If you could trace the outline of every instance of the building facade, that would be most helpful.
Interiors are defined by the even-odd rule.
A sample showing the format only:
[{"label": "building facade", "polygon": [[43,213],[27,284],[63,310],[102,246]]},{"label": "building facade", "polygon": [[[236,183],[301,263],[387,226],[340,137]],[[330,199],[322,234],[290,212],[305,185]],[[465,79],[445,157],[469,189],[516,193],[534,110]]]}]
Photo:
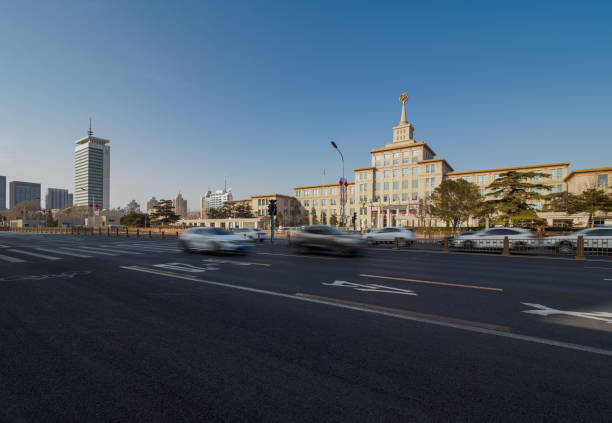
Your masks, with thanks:
[{"label": "building facade", "polygon": [[202,218],[206,217],[206,210],[211,209],[221,208],[226,201],[232,201],[233,197],[230,189],[225,189],[221,190],[218,190],[213,193],[209,190],[205,195],[201,197],[201,216]]},{"label": "building facade", "polygon": [[[369,166],[354,169],[354,182],[349,182],[345,208],[347,217],[346,226],[351,226],[351,216],[356,215],[356,225],[357,229],[376,228],[387,226],[443,226],[444,223],[427,214],[428,204],[435,189],[444,179],[463,179],[476,185],[481,195],[486,198],[492,195],[487,186],[502,173],[510,171],[535,172],[540,174],[534,182],[546,184],[551,188],[545,193],[581,192],[584,186],[610,187],[612,168],[576,170],[568,174],[569,162],[541,164],[468,171],[455,171],[444,158],[437,158],[435,151],[424,141],[414,139],[414,127],[406,120],[406,106],[407,94],[400,97],[402,108],[400,122],[392,128],[393,139],[383,147],[370,150]],[[302,210],[308,214],[309,222],[329,223],[329,217],[340,214],[340,184],[298,186],[294,188],[295,197],[299,200]],[[533,202],[532,207],[536,210],[543,210],[542,202]],[[465,222],[473,225],[479,222]]]},{"label": "building facade", "polygon": [[50,210],[55,209],[63,209],[67,207],[72,206],[72,196],[67,189],[47,188],[45,198],[45,208]]},{"label": "building facade", "polygon": [[35,183],[16,181],[11,181],[9,184],[9,206],[11,209],[16,205],[22,202],[26,202],[35,201],[38,208],[40,208],[41,192],[41,184]]},{"label": "building facade", "polygon": [[74,202],[77,206],[93,204],[97,204],[103,209],[110,209],[110,147],[108,144],[110,140],[97,137],[94,137],[90,126],[87,136],[80,139],[75,142],[75,181]]},{"label": "building facade", "polygon": [[147,214],[151,214],[154,210],[155,207],[159,205],[159,203],[156,197],[152,197],[146,204],[146,210]]},{"label": "building facade", "polygon": [[183,194],[179,193],[176,198],[172,200],[172,203],[174,208],[175,214],[181,217],[185,217],[187,214],[188,209],[187,208],[187,200],[183,199],[182,195]]},{"label": "building facade", "polygon": [[6,209],[6,176],[0,176],[0,211],[1,211]]}]

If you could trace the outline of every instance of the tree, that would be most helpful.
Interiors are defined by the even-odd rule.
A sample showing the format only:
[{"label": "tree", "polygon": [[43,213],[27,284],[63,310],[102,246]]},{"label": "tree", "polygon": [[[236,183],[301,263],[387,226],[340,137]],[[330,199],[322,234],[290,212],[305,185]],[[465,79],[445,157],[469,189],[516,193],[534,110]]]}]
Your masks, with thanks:
[{"label": "tree", "polygon": [[121,225],[133,227],[144,227],[146,222],[147,216],[143,213],[133,212],[121,217],[120,220]]},{"label": "tree", "polygon": [[284,218],[283,214],[279,211],[277,211],[275,218],[275,222],[277,226],[284,226]]},{"label": "tree", "polygon": [[253,212],[250,204],[246,203],[248,204],[239,204],[234,207],[235,215],[235,217],[240,218],[253,218]]},{"label": "tree", "polygon": [[338,220],[336,216],[334,215],[332,215],[329,220],[329,224],[332,226],[337,226],[338,224]]},{"label": "tree", "polygon": [[37,201],[28,201],[16,204],[7,214],[8,218],[13,219],[24,217],[28,219],[36,219],[40,218],[40,208]]},{"label": "tree", "polygon": [[564,191],[565,192],[553,193],[549,194],[543,197],[547,202],[545,207],[545,211],[556,212],[568,212],[568,204],[570,196],[568,192]]},{"label": "tree", "polygon": [[455,230],[460,222],[467,221],[470,217],[477,216],[481,212],[483,200],[479,194],[476,185],[461,179],[459,180],[445,180],[434,190],[429,206],[429,214],[441,219]]},{"label": "tree", "polygon": [[175,214],[174,208],[171,200],[159,200],[158,205],[154,206],[150,221],[152,225],[166,225],[171,224],[176,222],[181,218]]},{"label": "tree", "polygon": [[313,207],[310,212],[310,216],[312,217],[312,224],[315,225],[319,223],[318,220],[315,208]]},{"label": "tree", "polygon": [[569,194],[567,204],[567,213],[572,214],[586,212],[589,214],[589,222],[592,227],[594,224],[594,217],[597,211],[607,212],[612,211],[612,196],[606,194],[603,190],[595,188],[590,188],[577,195],[573,194]]},{"label": "tree", "polygon": [[533,183],[528,181],[542,177],[539,172],[525,172],[511,171],[502,174],[487,187],[491,190],[495,198],[487,202],[493,209],[496,216],[496,220],[506,226],[512,225],[521,226],[527,225],[531,223],[540,223],[543,221],[534,210],[532,202],[544,199],[541,191],[550,189],[547,185],[539,183]]},{"label": "tree", "polygon": [[327,225],[327,216],[325,212],[322,212],[321,215],[321,224],[326,225]]}]

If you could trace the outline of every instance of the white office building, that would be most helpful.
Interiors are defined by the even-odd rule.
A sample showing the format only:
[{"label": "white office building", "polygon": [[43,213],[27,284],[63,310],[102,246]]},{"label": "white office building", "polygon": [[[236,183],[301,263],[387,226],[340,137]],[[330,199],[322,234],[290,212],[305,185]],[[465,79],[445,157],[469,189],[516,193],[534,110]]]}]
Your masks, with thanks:
[{"label": "white office building", "polygon": [[67,207],[72,206],[72,194],[69,193],[67,189],[47,188],[45,198],[45,208],[50,210],[55,209],[63,209]]},{"label": "white office building", "polygon": [[234,200],[233,199],[231,188],[229,189],[218,190],[213,193],[209,190],[205,195],[201,197],[201,216],[206,216],[206,210],[213,209],[221,208],[225,202]]},{"label": "white office building", "polygon": [[75,179],[74,206],[86,206],[90,204],[98,204],[101,209],[110,209],[110,147],[108,144],[110,140],[94,137],[90,126],[87,136],[76,141],[75,154]]}]

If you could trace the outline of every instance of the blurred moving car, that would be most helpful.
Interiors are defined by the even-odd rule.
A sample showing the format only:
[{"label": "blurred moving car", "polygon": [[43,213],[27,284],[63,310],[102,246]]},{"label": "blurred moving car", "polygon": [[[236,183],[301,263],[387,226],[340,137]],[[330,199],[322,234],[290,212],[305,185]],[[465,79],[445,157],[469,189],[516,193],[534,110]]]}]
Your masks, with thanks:
[{"label": "blurred moving car", "polygon": [[215,227],[199,227],[190,229],[181,234],[179,238],[179,243],[185,252],[195,252],[199,251],[216,252],[244,252],[253,245],[252,241],[246,239],[241,235],[232,234],[224,229]]},{"label": "blurred moving car", "polygon": [[343,255],[356,255],[360,253],[363,245],[363,241],[360,237],[344,233],[333,227],[320,225],[312,225],[310,226],[305,226],[292,234],[291,246],[298,252],[305,253],[315,250],[330,251]]},{"label": "blurred moving car", "polygon": [[256,241],[260,239],[264,241],[267,237],[267,234],[263,230],[255,228],[240,228],[233,231],[234,234],[243,236],[245,238]]},{"label": "blurred moving car", "polygon": [[583,236],[585,250],[590,249],[603,249],[612,250],[612,227],[605,226],[603,227],[599,227],[584,229],[565,236],[554,236],[545,239],[545,246],[558,249],[560,254],[570,254],[577,248],[578,236]]},{"label": "blurred moving car", "polygon": [[499,249],[503,248],[503,242],[506,235],[509,240],[509,249],[536,248],[539,244],[537,233],[532,230],[523,228],[503,228],[492,228],[479,231],[467,235],[457,236],[452,239],[451,245],[456,248],[470,249],[477,248]]},{"label": "blurred moving car", "polygon": [[454,245],[452,243],[454,239],[460,238],[464,236],[470,235],[475,233],[477,231],[466,231],[455,235],[449,236],[444,237],[438,240],[437,243],[439,245],[443,245],[445,239],[448,240],[448,245],[450,246]]},{"label": "blurred moving car", "polygon": [[363,239],[370,244],[374,244],[384,242],[393,242],[398,237],[400,245],[410,245],[416,242],[417,237],[413,230],[411,229],[399,227],[386,227],[379,230],[372,232],[363,235]]}]

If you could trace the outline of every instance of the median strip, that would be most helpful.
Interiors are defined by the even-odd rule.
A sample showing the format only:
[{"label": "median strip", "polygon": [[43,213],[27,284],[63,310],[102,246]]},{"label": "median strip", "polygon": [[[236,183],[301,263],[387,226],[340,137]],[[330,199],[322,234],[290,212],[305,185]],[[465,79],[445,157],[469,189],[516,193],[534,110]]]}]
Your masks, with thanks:
[{"label": "median strip", "polygon": [[499,288],[460,284],[443,282],[429,281],[397,277],[376,275],[366,274],[361,274],[358,276],[364,277],[382,279],[395,280],[416,283],[444,286],[448,286],[464,288],[484,290],[494,291],[499,292],[503,292],[503,289]]}]

